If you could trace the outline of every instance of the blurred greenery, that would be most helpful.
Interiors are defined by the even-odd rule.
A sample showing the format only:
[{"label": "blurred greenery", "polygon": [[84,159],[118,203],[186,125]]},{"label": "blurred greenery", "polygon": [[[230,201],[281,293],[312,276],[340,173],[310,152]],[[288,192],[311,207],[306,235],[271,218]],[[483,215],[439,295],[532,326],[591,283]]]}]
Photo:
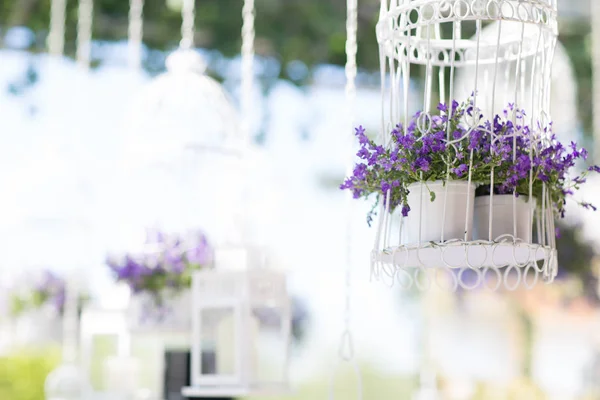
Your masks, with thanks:
[{"label": "blurred greenery", "polygon": [[5,400],[44,400],[44,384],[46,377],[59,363],[61,354],[59,347],[49,347],[47,348],[35,348],[15,350],[9,354],[0,357],[0,399]]},{"label": "blurred greenery", "polygon": [[[319,63],[343,64],[345,60],[345,35],[346,0],[256,0],[256,45],[258,54],[275,58],[282,63],[281,75],[287,77],[286,67],[290,61],[301,60],[310,66]],[[217,50],[227,57],[238,55],[241,44],[242,0],[197,0],[196,34],[195,41],[197,46]],[[176,47],[180,38],[180,0],[146,0],[144,8],[144,42],[152,49],[167,50]],[[44,38],[49,25],[50,0],[0,0],[0,26],[26,26],[41,34],[40,39]],[[96,40],[124,40],[127,36],[129,2],[124,0],[95,0],[93,35]],[[379,0],[362,0],[359,6],[359,64],[365,68],[374,69],[378,67],[378,48],[375,41],[375,24],[378,16]],[[66,50],[68,54],[74,54],[77,22],[77,1],[67,1]],[[44,40],[39,40],[34,50],[42,51],[45,46]]]},{"label": "blurred greenery", "polygon": [[573,224],[559,223],[560,236],[557,240],[557,244],[559,272],[558,279],[565,278],[569,278],[576,279],[579,283],[581,289],[581,293],[570,293],[564,301],[568,301],[570,297],[582,295],[592,302],[596,304],[600,303],[600,299],[598,293],[598,280],[597,275],[593,269],[594,261],[598,254],[595,244],[583,237],[583,230],[581,224]]},{"label": "blurred greenery", "polygon": [[104,390],[104,373],[105,363],[108,357],[116,355],[117,351],[118,339],[115,335],[96,335],[93,339],[91,362],[90,381],[93,389],[98,390]]},{"label": "blurred greenery", "polygon": [[593,133],[593,123],[592,119],[593,105],[592,55],[591,36],[591,26],[589,21],[574,21],[570,23],[562,23],[561,29],[560,41],[564,46],[571,60],[577,82],[577,87],[578,93],[577,97],[578,113],[586,139],[590,140]]},{"label": "blurred greenery", "polygon": [[[415,376],[405,375],[391,375],[365,363],[359,365],[362,378],[363,394],[362,398],[382,400],[389,399],[409,399],[417,388],[418,381]],[[329,393],[330,387],[329,374],[332,372],[327,370],[325,374],[319,374],[325,378],[300,386],[291,393],[279,396],[269,396],[268,400],[299,400],[324,398]],[[352,365],[348,363],[340,363],[333,387],[336,399],[349,400],[358,400],[357,387],[358,382]],[[268,397],[249,397],[248,400],[266,400]]]}]

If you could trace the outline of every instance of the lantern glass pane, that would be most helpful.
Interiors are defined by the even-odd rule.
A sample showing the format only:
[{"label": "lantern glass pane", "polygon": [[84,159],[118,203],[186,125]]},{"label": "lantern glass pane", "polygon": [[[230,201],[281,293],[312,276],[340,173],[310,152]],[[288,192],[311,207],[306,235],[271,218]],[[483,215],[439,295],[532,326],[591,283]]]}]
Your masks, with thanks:
[{"label": "lantern glass pane", "polygon": [[256,378],[259,383],[264,384],[276,384],[285,381],[288,347],[288,334],[284,325],[284,319],[280,308],[263,306],[253,308],[253,320],[257,322],[258,329],[255,341],[256,345]]},{"label": "lantern glass pane", "polygon": [[236,355],[239,354],[238,341],[236,337],[239,328],[234,307],[221,307],[215,308],[204,309],[200,311],[201,336],[201,375],[214,375],[227,376],[239,374],[239,363]]}]

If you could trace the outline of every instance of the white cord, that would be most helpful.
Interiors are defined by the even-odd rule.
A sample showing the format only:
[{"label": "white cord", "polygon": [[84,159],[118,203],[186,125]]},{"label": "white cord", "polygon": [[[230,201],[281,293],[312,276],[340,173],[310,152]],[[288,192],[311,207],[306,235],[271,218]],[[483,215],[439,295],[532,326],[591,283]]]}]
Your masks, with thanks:
[{"label": "white cord", "polygon": [[184,49],[191,49],[194,44],[195,20],[195,0],[183,0],[182,11],[182,19],[181,34],[182,38],[180,42],[180,47]]},{"label": "white cord", "polygon": [[141,69],[142,59],[143,29],[143,14],[144,0],[130,0],[129,20],[128,29],[128,63],[130,68],[136,70]]},{"label": "white cord", "polygon": [[65,17],[66,4],[66,0],[51,0],[50,25],[47,41],[48,50],[51,55],[62,55],[64,51]]},{"label": "white cord", "polygon": [[90,67],[93,16],[93,0],[79,0],[78,18],[77,41],[77,45],[76,58],[79,65],[86,69]]},{"label": "white cord", "polygon": [[245,0],[243,5],[242,14],[243,21],[242,32],[241,65],[241,122],[242,140],[243,152],[250,142],[250,106],[252,101],[254,56],[255,52],[254,48],[255,34],[255,0]]},{"label": "white cord", "polygon": [[[338,366],[344,363],[351,363],[357,379],[357,385],[358,399],[363,399],[363,389],[361,371],[355,359],[354,343],[351,326],[351,317],[352,313],[351,302],[352,254],[352,230],[351,217],[354,203],[351,195],[348,195],[346,207],[347,213],[346,220],[348,224],[346,228],[346,249],[345,296],[344,323],[344,329],[340,338],[340,345],[338,353],[339,358],[339,362]],[[356,61],[357,47],[357,28],[358,0],[347,0],[347,13],[346,28],[347,32],[346,49],[347,62],[345,67],[346,77],[346,85],[345,89],[348,124],[348,133],[352,132],[354,123],[356,95],[356,87],[357,65]],[[336,375],[338,368],[333,370],[330,385],[329,399],[335,399],[334,387]],[[352,163],[350,165],[350,172]]]}]

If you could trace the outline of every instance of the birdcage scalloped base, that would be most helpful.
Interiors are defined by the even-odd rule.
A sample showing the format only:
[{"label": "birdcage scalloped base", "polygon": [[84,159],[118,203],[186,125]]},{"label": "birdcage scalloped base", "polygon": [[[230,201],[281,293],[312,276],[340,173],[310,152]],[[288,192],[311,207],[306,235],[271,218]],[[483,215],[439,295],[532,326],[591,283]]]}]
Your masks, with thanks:
[{"label": "birdcage scalloped base", "polygon": [[527,243],[518,240],[493,242],[487,241],[456,241],[441,243],[432,243],[417,245],[405,245],[389,247],[372,253],[371,266],[372,277],[391,285],[397,285],[404,289],[428,290],[433,285],[443,290],[453,291],[462,290],[472,290],[482,288],[495,291],[502,288],[510,291],[522,288],[530,289],[540,282],[552,283],[557,273],[557,252],[553,247]]}]

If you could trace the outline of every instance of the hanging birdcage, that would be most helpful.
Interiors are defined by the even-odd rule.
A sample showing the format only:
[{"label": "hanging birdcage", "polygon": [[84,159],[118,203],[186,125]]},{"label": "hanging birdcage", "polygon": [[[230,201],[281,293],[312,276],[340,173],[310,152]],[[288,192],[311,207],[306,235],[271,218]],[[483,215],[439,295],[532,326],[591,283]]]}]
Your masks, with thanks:
[{"label": "hanging birdcage", "polygon": [[[206,74],[207,64],[199,52],[194,49],[193,42],[195,27],[195,5],[194,1],[184,0],[182,4],[182,38],[178,48],[166,58],[166,72],[151,81],[132,105],[125,128],[128,136],[127,148],[143,165],[149,162],[177,160],[182,154],[189,150],[233,154],[239,153],[239,132],[238,115],[227,93],[218,82]],[[135,59],[136,66],[140,64],[141,22],[136,30],[132,29],[132,52],[131,57]],[[141,21],[141,4],[131,11]]]},{"label": "hanging birdcage", "polygon": [[[184,0],[182,4],[182,38],[178,49],[166,58],[166,72],[151,80],[134,102],[127,116],[125,127],[126,147],[125,161],[129,175],[125,181],[127,193],[122,202],[127,208],[126,220],[133,226],[156,226],[166,231],[179,232],[202,227],[216,244],[230,240],[231,227],[235,224],[230,211],[237,206],[233,203],[239,199],[238,161],[242,145],[237,113],[226,91],[218,82],[206,74],[207,64],[201,55],[193,46],[195,23],[195,1]],[[142,7],[141,0],[132,5],[130,41],[132,65],[140,66]]]},{"label": "hanging birdcage", "polygon": [[196,50],[182,47],[170,54],[166,61],[166,72],[151,81],[144,89],[132,106],[126,126],[129,141],[128,148],[137,155],[151,160],[167,156],[172,160],[181,154],[186,149],[198,149],[213,150],[219,152],[240,150],[235,147],[239,125],[237,113],[228,95],[220,84],[206,74],[206,63]]},{"label": "hanging birdcage", "polygon": [[[557,166],[555,161],[568,153],[573,159],[585,158],[584,150],[574,148],[565,154],[553,136],[550,115],[551,66],[557,38],[557,0],[403,0],[382,0],[377,35],[381,53],[383,103],[381,136],[378,142],[369,138],[362,127],[356,128],[361,147],[358,155],[362,160],[342,188],[353,190],[356,198],[378,192],[377,232],[372,257],[372,272],[376,277],[423,290],[434,284],[448,290],[471,289],[483,286],[489,289],[531,287],[541,280],[551,283],[557,272],[554,217],[564,212],[564,199],[567,194],[554,180],[564,183],[570,165]],[[413,76],[423,76],[423,101],[420,113],[409,115],[409,106],[415,103],[408,85]],[[484,28],[493,23],[494,34],[482,34]]]}]

